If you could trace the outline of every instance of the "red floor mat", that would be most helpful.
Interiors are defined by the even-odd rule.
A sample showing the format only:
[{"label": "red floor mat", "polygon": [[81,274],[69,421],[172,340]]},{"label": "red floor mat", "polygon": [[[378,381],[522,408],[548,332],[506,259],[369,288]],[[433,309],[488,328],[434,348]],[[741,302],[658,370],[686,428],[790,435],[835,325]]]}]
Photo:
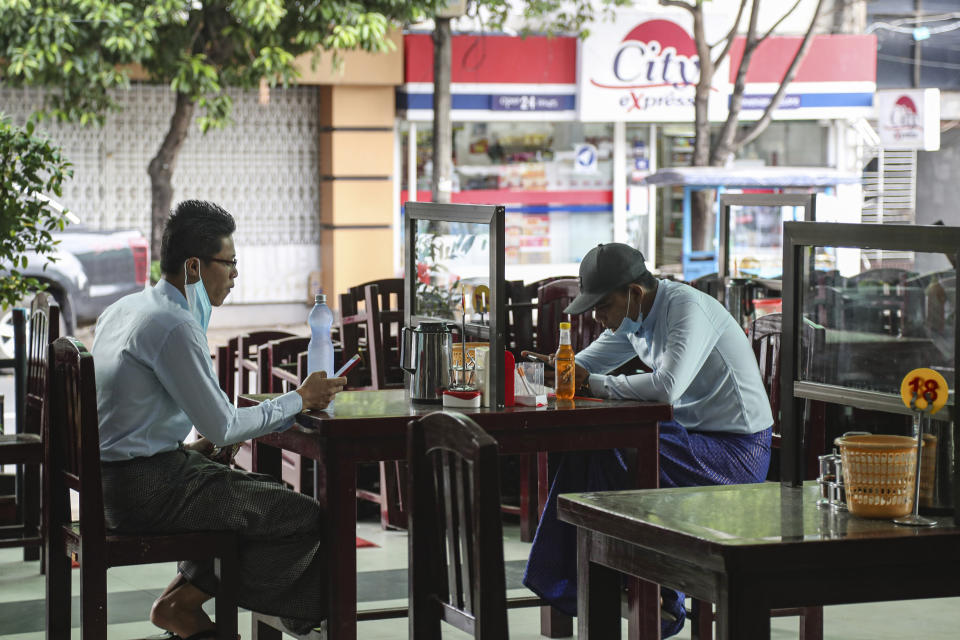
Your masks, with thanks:
[{"label": "red floor mat", "polygon": [[356,537],[356,548],[371,547],[379,547],[376,544],[360,537]]}]

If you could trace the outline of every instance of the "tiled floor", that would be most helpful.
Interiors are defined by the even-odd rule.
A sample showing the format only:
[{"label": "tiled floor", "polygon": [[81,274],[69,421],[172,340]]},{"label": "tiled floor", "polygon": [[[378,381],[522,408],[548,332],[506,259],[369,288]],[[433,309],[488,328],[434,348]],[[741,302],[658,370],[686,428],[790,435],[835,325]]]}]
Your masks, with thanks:
[{"label": "tiled floor", "polygon": [[[825,638],[841,640],[922,639],[952,639],[960,637],[960,598],[831,607],[825,610]],[[38,571],[38,563],[23,563],[21,550],[0,550],[0,640],[43,640],[44,582]],[[174,564],[112,569],[108,581],[109,640],[125,640],[139,638],[158,632],[146,620],[151,602],[174,575]],[[406,593],[406,533],[385,532],[374,522],[361,522],[357,534],[381,546],[358,550],[359,579],[358,594],[362,608],[374,608],[402,603]],[[517,529],[508,525],[505,531],[505,557],[510,595],[528,593],[518,586],[529,545],[519,542]],[[358,637],[363,640],[400,640],[408,637],[405,619],[360,623]],[[510,631],[512,640],[535,640],[539,638],[539,617],[536,609],[517,609],[509,613]],[[772,621],[774,639],[797,638],[797,618],[782,618]],[[444,631],[444,639],[458,640],[468,637],[448,626]],[[249,638],[249,614],[243,613],[240,622],[241,636]],[[685,629],[677,638],[689,639],[689,630]],[[79,630],[75,628],[73,638],[80,639]],[[80,593],[75,581],[74,594]],[[77,608],[74,604],[75,625]]]}]

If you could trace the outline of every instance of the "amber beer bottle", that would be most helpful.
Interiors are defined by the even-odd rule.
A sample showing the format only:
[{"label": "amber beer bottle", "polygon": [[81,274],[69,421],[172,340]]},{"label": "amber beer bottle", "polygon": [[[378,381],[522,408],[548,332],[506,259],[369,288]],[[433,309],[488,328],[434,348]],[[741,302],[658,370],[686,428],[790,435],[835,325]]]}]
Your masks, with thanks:
[{"label": "amber beer bottle", "polygon": [[575,367],[574,352],[571,345],[570,328],[570,322],[561,322],[559,326],[560,330],[560,344],[555,356],[555,392],[557,400],[572,400],[575,393]]}]

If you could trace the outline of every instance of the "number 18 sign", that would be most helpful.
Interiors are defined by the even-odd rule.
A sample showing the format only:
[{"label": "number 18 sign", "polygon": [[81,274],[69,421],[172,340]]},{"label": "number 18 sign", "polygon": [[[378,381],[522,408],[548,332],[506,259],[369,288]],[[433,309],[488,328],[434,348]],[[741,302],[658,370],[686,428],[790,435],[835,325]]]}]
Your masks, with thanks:
[{"label": "number 18 sign", "polygon": [[[903,378],[900,389],[902,401],[909,408],[920,411],[928,410],[931,415],[936,413],[945,405],[948,398],[948,386],[946,381],[940,373],[928,368],[919,368],[911,371]],[[911,401],[916,397],[915,405],[911,407]]]}]

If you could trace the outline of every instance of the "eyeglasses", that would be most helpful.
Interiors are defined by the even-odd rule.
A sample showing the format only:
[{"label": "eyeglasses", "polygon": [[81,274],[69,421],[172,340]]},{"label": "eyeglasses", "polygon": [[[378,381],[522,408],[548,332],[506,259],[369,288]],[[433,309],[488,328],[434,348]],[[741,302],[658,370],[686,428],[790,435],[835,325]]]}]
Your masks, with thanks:
[{"label": "eyeglasses", "polygon": [[229,260],[211,257],[206,260],[217,262],[228,265],[232,268],[236,270],[238,263],[238,259]]}]

